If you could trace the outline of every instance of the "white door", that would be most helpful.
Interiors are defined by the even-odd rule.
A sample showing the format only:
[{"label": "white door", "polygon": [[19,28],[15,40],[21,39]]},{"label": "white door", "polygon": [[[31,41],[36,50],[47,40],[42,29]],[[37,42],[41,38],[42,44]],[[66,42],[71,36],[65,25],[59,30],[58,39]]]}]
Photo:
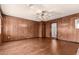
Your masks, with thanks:
[{"label": "white door", "polygon": [[57,35],[57,23],[52,23],[51,27],[52,37],[55,37],[56,39]]}]

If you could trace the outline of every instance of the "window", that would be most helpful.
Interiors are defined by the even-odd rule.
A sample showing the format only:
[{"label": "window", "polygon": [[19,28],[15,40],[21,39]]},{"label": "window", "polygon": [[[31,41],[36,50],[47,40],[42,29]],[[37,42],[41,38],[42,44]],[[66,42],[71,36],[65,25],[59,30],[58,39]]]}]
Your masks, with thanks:
[{"label": "window", "polygon": [[75,28],[78,29],[79,29],[79,19],[76,19],[75,22]]}]

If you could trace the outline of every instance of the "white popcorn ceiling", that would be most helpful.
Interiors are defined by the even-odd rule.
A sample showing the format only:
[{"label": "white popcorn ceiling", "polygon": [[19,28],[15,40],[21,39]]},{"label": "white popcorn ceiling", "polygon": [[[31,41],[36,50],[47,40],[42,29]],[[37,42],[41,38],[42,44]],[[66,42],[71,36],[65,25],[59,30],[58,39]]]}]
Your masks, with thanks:
[{"label": "white popcorn ceiling", "polygon": [[[47,21],[53,19],[51,20],[58,18],[66,16],[77,13],[79,13],[79,4],[3,4],[2,3],[1,8],[4,14],[12,16],[14,16],[26,19],[37,21]],[[48,12],[44,15],[47,15],[43,18],[45,19],[41,19],[39,15],[40,12],[41,14],[41,11],[45,11],[44,10]]]}]

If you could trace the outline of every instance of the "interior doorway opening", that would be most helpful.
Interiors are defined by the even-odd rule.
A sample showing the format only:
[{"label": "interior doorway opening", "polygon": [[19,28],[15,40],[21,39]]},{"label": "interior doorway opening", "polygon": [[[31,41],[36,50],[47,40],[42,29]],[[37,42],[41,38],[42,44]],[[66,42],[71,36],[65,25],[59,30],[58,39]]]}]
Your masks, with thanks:
[{"label": "interior doorway opening", "polygon": [[52,23],[51,28],[51,37],[56,39],[57,37],[57,23]]}]

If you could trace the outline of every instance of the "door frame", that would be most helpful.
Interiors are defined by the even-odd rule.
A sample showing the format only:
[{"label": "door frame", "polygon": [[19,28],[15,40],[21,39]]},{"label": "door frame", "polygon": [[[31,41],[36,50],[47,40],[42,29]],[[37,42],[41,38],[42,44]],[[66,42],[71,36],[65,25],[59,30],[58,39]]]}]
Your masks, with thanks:
[{"label": "door frame", "polygon": [[[53,38],[55,37],[52,37],[52,24],[54,23],[51,23],[50,28],[50,37]],[[57,24],[57,34],[55,39],[58,39],[58,23],[57,22],[53,22]]]}]

